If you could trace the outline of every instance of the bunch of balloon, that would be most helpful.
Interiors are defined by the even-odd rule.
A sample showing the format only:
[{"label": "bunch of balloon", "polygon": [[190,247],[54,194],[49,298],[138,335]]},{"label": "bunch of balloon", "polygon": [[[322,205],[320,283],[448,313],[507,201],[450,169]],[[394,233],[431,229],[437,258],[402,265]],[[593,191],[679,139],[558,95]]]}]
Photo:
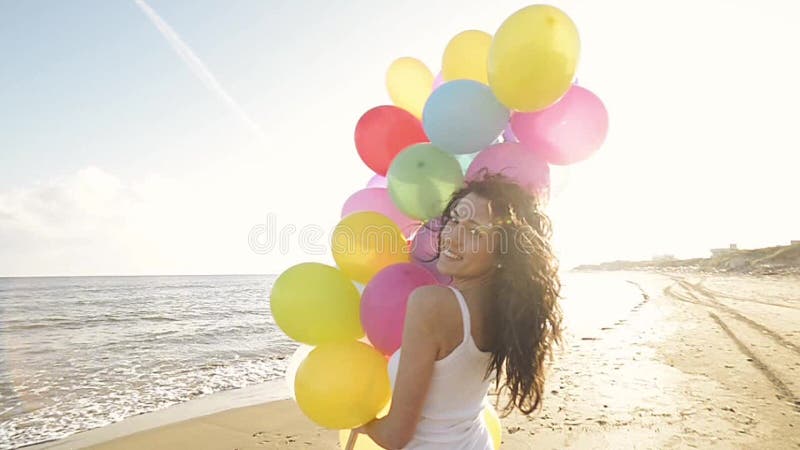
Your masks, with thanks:
[{"label": "bunch of balloon", "polygon": [[[392,104],[379,105],[366,111],[356,123],[354,141],[359,158],[375,173],[364,188],[352,193],[343,204],[341,218],[332,235],[332,252],[337,267],[314,263],[299,264],[282,273],[274,284],[270,302],[275,321],[286,334],[302,344],[290,361],[286,379],[302,412],[322,426],[341,430],[344,439],[352,429],[386,413],[391,394],[386,359],[400,347],[407,298],[416,287],[451,281],[435,269],[442,210],[464,181],[499,172],[537,195],[547,195],[551,182],[550,165],[569,165],[587,159],[602,146],[608,127],[608,113],[599,98],[587,89],[574,83],[581,43],[574,23],[563,11],[548,5],[531,5],[511,14],[493,34],[471,29],[455,35],[443,49],[440,72],[436,76],[420,59],[402,56],[391,63],[384,79]],[[497,448],[500,441],[500,422],[490,405],[483,415]],[[378,448],[365,436],[358,439],[357,448]]]},{"label": "bunch of balloon", "polygon": [[359,426],[371,420],[389,402],[390,390],[385,357],[370,345],[358,340],[365,335],[359,318],[360,296],[354,284],[342,269],[318,263],[303,263],[287,269],[274,282],[270,296],[270,309],[276,324],[290,337],[302,344],[290,359],[287,374],[291,392],[302,412],[319,425],[333,429],[345,429]]},{"label": "bunch of balloon", "polygon": [[[505,142],[519,143],[532,157],[521,156],[519,146],[509,161],[503,161],[501,156],[505,153],[495,149],[493,153],[471,168],[473,173],[485,166],[491,171],[499,171],[498,164],[513,168],[517,176],[522,168],[527,174],[523,183],[534,188],[550,185],[540,164],[567,165],[587,159],[600,148],[606,137],[608,126],[608,113],[602,101],[587,89],[576,84],[575,74],[580,52],[580,39],[574,23],[563,11],[549,5],[533,5],[521,9],[506,19],[495,33],[488,54],[487,64],[488,84],[498,100],[514,111],[509,124],[502,135]],[[537,182],[531,172],[538,172],[540,176]],[[533,158],[538,159],[539,163],[533,163]]]}]

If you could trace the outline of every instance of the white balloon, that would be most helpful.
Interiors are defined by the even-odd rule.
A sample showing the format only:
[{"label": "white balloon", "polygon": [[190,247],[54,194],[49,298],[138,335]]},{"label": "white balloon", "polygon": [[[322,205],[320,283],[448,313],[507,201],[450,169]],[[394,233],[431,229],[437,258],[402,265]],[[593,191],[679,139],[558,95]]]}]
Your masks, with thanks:
[{"label": "white balloon", "polygon": [[289,359],[285,374],[285,378],[289,393],[292,399],[295,399],[295,395],[294,386],[296,374],[300,364],[301,364],[306,357],[314,348],[313,346],[301,343]]}]

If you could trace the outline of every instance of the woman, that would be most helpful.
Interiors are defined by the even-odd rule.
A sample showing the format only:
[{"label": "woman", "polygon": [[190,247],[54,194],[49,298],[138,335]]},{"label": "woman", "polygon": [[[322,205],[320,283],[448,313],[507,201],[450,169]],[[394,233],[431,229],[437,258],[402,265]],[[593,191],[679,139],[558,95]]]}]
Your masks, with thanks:
[{"label": "woman", "polygon": [[516,408],[528,415],[541,406],[544,384],[544,362],[560,339],[562,317],[558,302],[560,284],[550,242],[550,223],[535,197],[516,184],[498,175],[485,175],[481,180],[468,182],[464,188],[454,194],[443,214],[439,242],[438,271],[453,278],[451,286],[424,286],[413,291],[408,302],[401,349],[391,357],[389,367],[393,388],[393,399],[389,414],[356,430],[370,436],[377,444],[390,449],[493,449],[491,440],[482,418],[483,404],[492,380],[508,401],[502,411],[507,414]]}]

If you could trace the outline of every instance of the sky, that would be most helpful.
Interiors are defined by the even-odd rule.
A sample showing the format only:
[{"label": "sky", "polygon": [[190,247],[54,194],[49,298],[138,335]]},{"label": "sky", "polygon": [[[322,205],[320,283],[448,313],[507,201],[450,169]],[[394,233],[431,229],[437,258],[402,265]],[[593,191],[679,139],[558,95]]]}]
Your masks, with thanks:
[{"label": "sky", "polygon": [[[0,276],[276,273],[302,261],[332,262],[327,243],[346,197],[365,186],[372,173],[358,158],[353,141],[354,124],[367,109],[390,102],[384,83],[385,71],[394,58],[413,55],[437,73],[446,43],[461,30],[476,29],[494,33],[505,18],[528,3],[516,1],[346,1],[73,0],[69,2],[0,0]],[[646,259],[665,252],[680,257],[708,256],[708,249],[736,243],[745,248],[781,244],[800,238],[798,106],[800,102],[799,7],[795,1],[664,1],[552,1],[574,19],[583,42],[577,80],[603,100],[610,114],[609,136],[600,151],[587,161],[553,171],[557,192],[548,209],[554,223],[554,245],[564,267],[620,259]],[[253,232],[270,228],[262,243],[274,241],[274,249],[252,248]]]}]

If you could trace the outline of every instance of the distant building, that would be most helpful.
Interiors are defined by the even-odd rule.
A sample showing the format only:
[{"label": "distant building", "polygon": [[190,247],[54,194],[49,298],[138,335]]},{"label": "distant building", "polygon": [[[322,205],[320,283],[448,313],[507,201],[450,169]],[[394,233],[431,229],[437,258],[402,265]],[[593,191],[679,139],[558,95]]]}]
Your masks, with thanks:
[{"label": "distant building", "polygon": [[738,248],[737,244],[733,243],[731,244],[730,244],[728,248],[723,248],[711,249],[712,258],[713,257],[721,256],[732,252],[738,250]]},{"label": "distant building", "polygon": [[652,257],[652,261],[660,262],[667,261],[673,261],[676,259],[674,255],[668,254],[665,254],[661,255],[656,255]]}]

